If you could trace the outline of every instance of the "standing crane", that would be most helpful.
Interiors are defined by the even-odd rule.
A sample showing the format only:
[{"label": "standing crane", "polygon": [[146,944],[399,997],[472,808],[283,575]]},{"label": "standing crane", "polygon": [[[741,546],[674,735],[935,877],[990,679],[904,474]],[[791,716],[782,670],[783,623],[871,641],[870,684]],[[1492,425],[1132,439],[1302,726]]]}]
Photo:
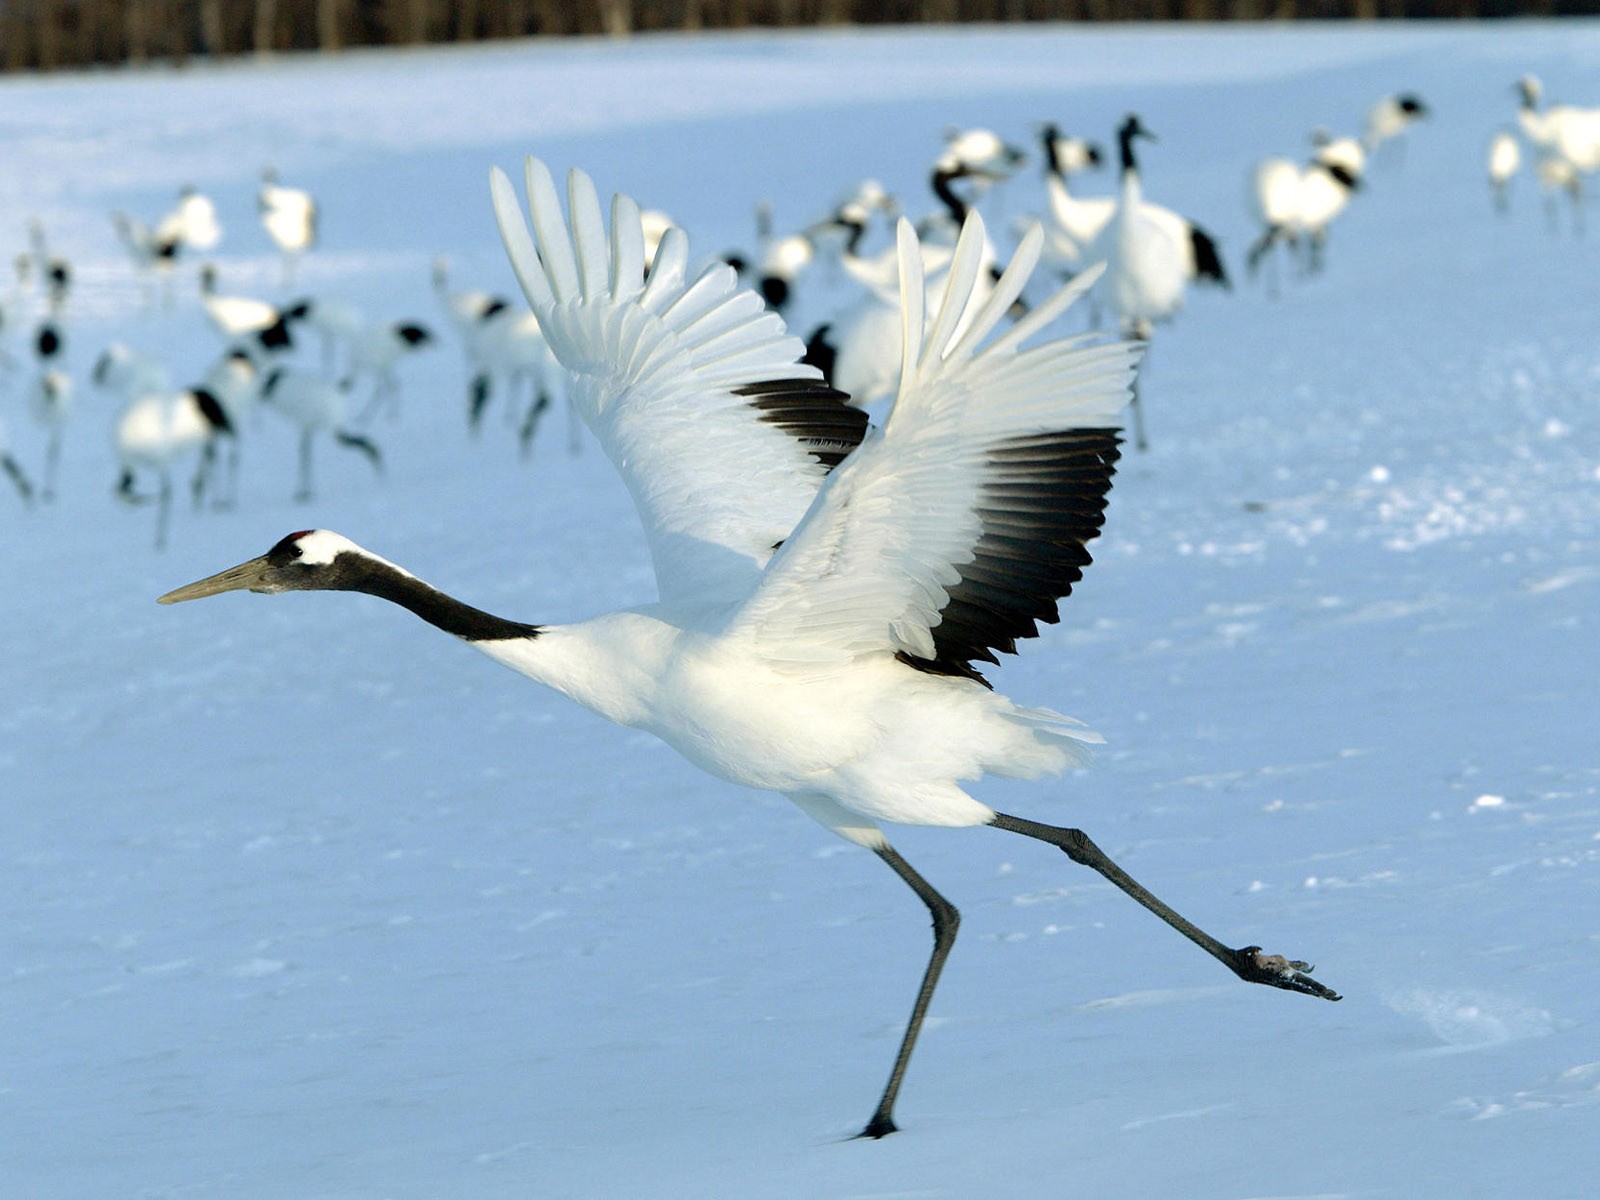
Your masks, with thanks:
[{"label": "standing crane", "polygon": [[315,245],[318,234],[319,209],[312,195],[305,190],[282,185],[276,168],[269,166],[263,169],[258,194],[258,210],[263,227],[282,254],[283,280],[285,286],[292,282],[300,256]]},{"label": "standing crane", "polygon": [[[1105,271],[1094,284],[1098,296],[1117,318],[1124,336],[1148,343],[1155,324],[1171,319],[1182,306],[1190,273],[1190,248],[1179,231],[1153,216],[1143,198],[1142,185],[1134,148],[1135,138],[1154,139],[1136,115],[1130,114],[1117,130],[1121,169],[1119,196],[1111,214],[1084,251],[1085,261],[1105,263]],[[1137,377],[1131,395],[1137,449],[1148,449]]]},{"label": "standing crane", "polygon": [[1020,705],[991,689],[977,668],[1051,620],[1090,558],[1118,454],[1118,424],[1139,350],[1126,342],[1051,341],[1023,348],[1084,291],[1071,284],[985,346],[1040,258],[1042,235],[1031,230],[988,299],[972,307],[984,240],[981,218],[969,214],[943,299],[925,328],[919,246],[909,223],[897,229],[905,311],[902,386],[881,430],[800,362],[801,344],[721,262],[687,277],[687,238],[669,229],[647,278],[638,205],[616,196],[609,233],[590,177],[571,172],[567,221],[547,167],[527,162],[532,232],[510,180],[494,172],[494,205],[513,266],[559,360],[574,373],[576,403],[627,484],[644,522],[660,592],[658,601],[570,625],[529,624],[479,611],[330,530],[292,532],[259,557],[161,596],[166,604],[235,591],[343,590],[379,596],[617,723],[653,733],[718,778],[784,794],[833,833],[876,854],[929,908],[935,941],[886,1085],[861,1136],[879,1138],[897,1130],[892,1109],[960,919],[957,910],[892,847],[878,823],[990,827],[1046,842],[1099,873],[1246,981],[1337,1000],[1304,963],[1222,943],[1183,918],[1132,879],[1081,831],[1008,815],[977,800],[961,785],[986,773],[1033,779],[1081,762],[1094,734],[1060,712]]}]

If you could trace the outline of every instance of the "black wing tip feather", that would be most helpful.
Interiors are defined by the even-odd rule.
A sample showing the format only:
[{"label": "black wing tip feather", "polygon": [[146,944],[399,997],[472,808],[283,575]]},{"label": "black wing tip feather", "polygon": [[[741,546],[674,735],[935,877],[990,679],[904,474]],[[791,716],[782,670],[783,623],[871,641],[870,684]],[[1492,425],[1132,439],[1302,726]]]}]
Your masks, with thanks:
[{"label": "black wing tip feather", "polygon": [[901,652],[895,657],[919,671],[971,679],[989,687],[973,661],[999,664],[995,652],[1016,653],[1016,639],[1038,636],[1038,623],[1059,621],[1058,601],[1069,595],[1092,559],[1086,544],[1099,534],[1122,439],[1116,428],[1087,428],[1009,439],[988,451],[991,479],[981,490],[977,510],[982,529],[971,561],[957,568],[962,579],[948,590],[948,599],[932,632],[935,649],[932,659]]},{"label": "black wing tip feather", "polygon": [[1195,258],[1197,278],[1201,281],[1212,283],[1226,290],[1231,290],[1231,284],[1221,257],[1220,248],[1214,237],[1198,226],[1191,226],[1191,241]]},{"label": "black wing tip feather", "polygon": [[747,399],[763,421],[774,425],[794,437],[806,451],[830,471],[864,440],[868,423],[867,412],[850,404],[848,395],[821,380],[793,378],[759,382],[733,389],[733,394]]}]

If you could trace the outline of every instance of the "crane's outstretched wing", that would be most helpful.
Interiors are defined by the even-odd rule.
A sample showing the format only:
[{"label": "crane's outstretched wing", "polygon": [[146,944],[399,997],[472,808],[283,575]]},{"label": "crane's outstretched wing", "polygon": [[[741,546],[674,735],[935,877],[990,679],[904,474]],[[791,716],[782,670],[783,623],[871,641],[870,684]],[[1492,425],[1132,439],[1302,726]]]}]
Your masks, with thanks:
[{"label": "crane's outstretched wing", "polygon": [[526,170],[532,233],[508,178],[496,168],[491,179],[495,211],[512,265],[555,356],[573,376],[575,403],[625,481],[645,526],[662,600],[699,604],[727,603],[748,596],[777,545],[788,537],[832,468],[863,440],[868,418],[800,359],[804,348],[754,292],[738,287],[732,268],[713,263],[691,281],[686,278],[687,243],[681,229],[668,230],[647,275],[639,210],[631,198],[614,197],[609,237],[593,182],[579,170],[568,173],[569,227],[546,165],[530,157]]},{"label": "crane's outstretched wing", "polygon": [[801,668],[871,654],[891,653],[922,670],[983,680],[971,663],[1015,650],[1015,638],[1037,635],[1037,621],[1056,621],[1058,599],[1068,594],[1090,558],[1086,545],[1099,531],[1120,441],[1117,430],[1139,352],[1135,344],[1080,337],[1020,348],[1090,286],[1099,270],[1090,270],[985,348],[978,348],[1018,295],[1039,258],[1042,236],[1035,225],[992,293],[961,333],[979,267],[983,225],[974,213],[963,228],[942,302],[924,338],[923,287],[915,234],[903,220],[899,229],[905,363],[898,395],[881,435],[871,437],[829,478],[806,517],[771,562],[758,589],[731,619],[729,630],[748,636],[771,662]]}]

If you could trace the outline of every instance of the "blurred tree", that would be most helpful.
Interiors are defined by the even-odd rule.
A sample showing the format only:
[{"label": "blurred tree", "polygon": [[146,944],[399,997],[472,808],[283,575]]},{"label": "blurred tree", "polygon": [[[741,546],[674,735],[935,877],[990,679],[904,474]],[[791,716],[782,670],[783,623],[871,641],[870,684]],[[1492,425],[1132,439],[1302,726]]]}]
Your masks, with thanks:
[{"label": "blurred tree", "polygon": [[342,49],[345,43],[344,29],[345,5],[343,0],[317,0],[316,13],[317,45],[323,51],[336,52]]},{"label": "blurred tree", "polygon": [[199,30],[199,43],[204,53],[213,56],[220,56],[226,52],[227,46],[224,30],[222,7],[222,0],[199,0],[198,12]]},{"label": "blurred tree", "polygon": [[254,52],[259,55],[270,54],[275,46],[278,0],[255,0],[251,45]]}]

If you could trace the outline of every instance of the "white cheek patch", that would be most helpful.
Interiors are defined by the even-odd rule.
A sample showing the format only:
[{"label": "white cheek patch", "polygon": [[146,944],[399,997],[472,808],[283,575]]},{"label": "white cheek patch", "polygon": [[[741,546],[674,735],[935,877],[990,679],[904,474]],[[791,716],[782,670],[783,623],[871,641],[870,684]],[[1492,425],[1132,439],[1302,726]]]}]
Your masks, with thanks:
[{"label": "white cheek patch", "polygon": [[309,566],[321,566],[330,564],[339,553],[349,551],[360,553],[360,548],[343,536],[326,530],[314,530],[299,536],[295,542],[302,552],[300,562]]},{"label": "white cheek patch", "polygon": [[408,572],[385,559],[364,549],[340,534],[326,530],[314,530],[295,536],[294,543],[302,552],[297,562],[305,567],[320,567],[330,565],[339,554],[352,554],[372,562],[380,563],[401,575],[411,576]]}]

